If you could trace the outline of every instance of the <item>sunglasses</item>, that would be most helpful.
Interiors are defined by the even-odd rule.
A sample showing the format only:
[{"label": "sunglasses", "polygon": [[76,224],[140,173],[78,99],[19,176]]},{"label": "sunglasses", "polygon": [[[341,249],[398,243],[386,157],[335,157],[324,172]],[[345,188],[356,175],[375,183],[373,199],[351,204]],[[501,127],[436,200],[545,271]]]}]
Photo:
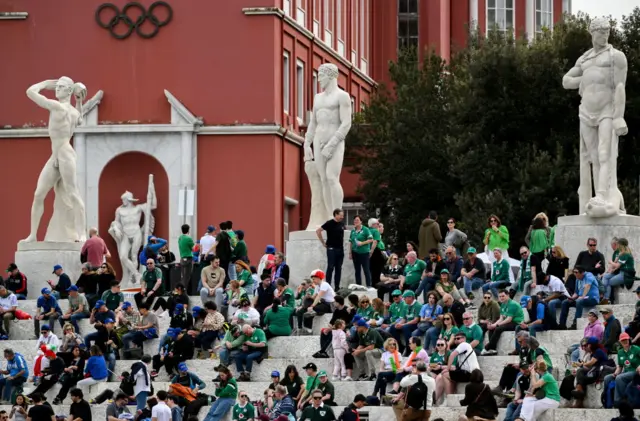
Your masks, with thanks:
[{"label": "sunglasses", "polygon": [[392,347],[396,347],[398,346],[394,343],[390,343],[389,346]]},{"label": "sunglasses", "polygon": [[472,320],[472,317],[464,317],[463,320]]},{"label": "sunglasses", "polygon": [[448,221],[447,224],[454,224],[454,221]]},{"label": "sunglasses", "polygon": [[446,345],[442,343],[438,343],[440,344],[436,344],[436,347],[443,347]]},{"label": "sunglasses", "polygon": [[589,247],[595,247],[598,245],[596,244],[588,244]]},{"label": "sunglasses", "polygon": [[240,398],[247,398],[247,395],[240,395]]},{"label": "sunglasses", "polygon": [[102,269],[107,269],[107,266],[101,266]]},{"label": "sunglasses", "polygon": [[313,400],[321,400],[322,398],[322,396],[315,396],[314,395]]},{"label": "sunglasses", "polygon": [[487,300],[491,299],[491,296],[485,296],[483,297],[486,301]]},{"label": "sunglasses", "polygon": [[522,256],[524,256],[528,253],[526,252],[521,252],[520,255]]},{"label": "sunglasses", "polygon": [[444,318],[444,320],[451,320],[451,318],[447,317],[448,318]]},{"label": "sunglasses", "polygon": [[490,219],[490,222],[494,223],[492,222],[497,222],[497,220],[495,219]]},{"label": "sunglasses", "polygon": [[397,259],[399,258],[396,257],[392,258],[392,260],[399,260]]}]

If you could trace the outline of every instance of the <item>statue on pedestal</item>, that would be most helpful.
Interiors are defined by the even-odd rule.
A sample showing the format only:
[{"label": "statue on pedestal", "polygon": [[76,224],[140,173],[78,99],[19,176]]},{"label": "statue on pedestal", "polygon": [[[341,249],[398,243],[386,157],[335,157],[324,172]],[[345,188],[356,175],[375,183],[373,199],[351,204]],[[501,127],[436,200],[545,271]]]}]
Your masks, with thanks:
[{"label": "statue on pedestal", "polygon": [[[579,108],[580,128],[580,185],[578,190],[579,196],[580,213],[597,218],[626,214],[623,197],[617,185],[617,171],[618,137],[627,134],[628,130],[624,117],[626,96],[625,87],[627,72],[627,62],[625,54],[608,44],[610,25],[608,20],[600,18],[592,20],[589,29],[592,36],[593,48],[584,53],[577,61],[575,65],[563,78],[563,88],[568,89],[578,89],[582,100]],[[593,198],[592,181],[596,191]]]},{"label": "statue on pedestal", "polygon": [[343,162],[345,147],[345,139],[351,127],[352,119],[352,107],[349,94],[338,87],[337,79],[339,74],[337,66],[333,64],[327,63],[320,66],[318,72],[318,80],[323,91],[315,96],[311,118],[305,137],[304,150],[305,169],[310,182],[312,197],[311,215],[307,230],[315,230],[317,226],[325,222],[332,217],[333,210],[342,207],[344,195],[340,182],[340,175]]},{"label": "statue on pedestal", "polygon": [[[30,235],[23,242],[37,242],[37,232],[44,209],[44,199],[53,187],[55,193],[54,211],[45,236],[45,241],[73,242],[86,240],[85,225],[85,206],[78,190],[76,171],[76,154],[70,142],[76,127],[81,123],[83,102],[86,97],[87,89],[82,83],[74,83],[70,78],[64,76],[57,80],[47,80],[36,84],[28,88],[26,94],[37,105],[50,111],[48,130],[52,145],[52,154],[39,175],[31,212]],[[57,100],[49,99],[39,92],[45,89],[54,90]],[[71,95],[75,96],[75,107],[71,105]]]},{"label": "statue on pedestal", "polygon": [[[138,270],[138,254],[142,246],[146,246],[148,239],[152,234],[155,226],[155,220],[151,212],[157,208],[157,201],[152,173],[149,177],[149,183],[147,197],[147,202],[142,204],[133,204],[139,200],[135,199],[132,193],[127,190],[121,197],[123,204],[116,210],[115,219],[111,224],[108,232],[116,241],[123,272],[122,281],[125,282],[137,283],[140,279],[141,275]],[[140,220],[144,214],[144,225],[140,227]]]}]

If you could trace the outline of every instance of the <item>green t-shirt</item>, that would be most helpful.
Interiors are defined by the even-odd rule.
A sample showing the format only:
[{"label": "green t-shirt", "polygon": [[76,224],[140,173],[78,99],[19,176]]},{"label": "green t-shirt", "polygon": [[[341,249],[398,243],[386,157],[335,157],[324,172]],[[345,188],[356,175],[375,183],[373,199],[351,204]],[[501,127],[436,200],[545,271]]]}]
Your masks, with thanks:
[{"label": "green t-shirt", "polygon": [[468,343],[470,343],[475,340],[478,340],[479,342],[477,346],[473,349],[478,353],[483,350],[483,338],[484,334],[481,327],[477,323],[470,327],[470,328],[464,325],[460,327],[460,331],[464,333]]},{"label": "green t-shirt", "polygon": [[105,301],[106,307],[110,310],[114,311],[117,309],[121,302],[124,302],[124,297],[123,293],[119,292],[114,294],[111,290],[106,290],[102,295],[101,300]]},{"label": "green t-shirt", "polygon": [[311,393],[311,391],[317,388],[320,382],[320,381],[317,374],[315,376],[311,376],[307,377],[305,386],[305,390],[310,393]]},{"label": "green t-shirt", "polygon": [[405,283],[408,285],[413,285],[417,284],[421,281],[423,272],[426,268],[426,263],[422,260],[417,260],[412,264],[407,264],[404,269],[405,279]]},{"label": "green t-shirt", "polygon": [[620,270],[623,272],[630,272],[634,270],[634,259],[632,255],[628,253],[625,253],[618,256],[618,263],[620,263]]},{"label": "green t-shirt", "polygon": [[615,262],[618,257],[620,253],[619,250],[615,250],[612,255],[612,261]]},{"label": "green t-shirt", "polygon": [[435,364],[446,365],[448,364],[449,357],[451,352],[450,351],[446,351],[444,355],[441,355],[437,352],[435,352],[431,355],[429,363],[431,364]]},{"label": "green t-shirt", "polygon": [[374,310],[374,308],[370,305],[369,305],[365,308],[363,308],[359,307],[356,313],[366,320],[373,318]]},{"label": "green t-shirt", "polygon": [[406,315],[406,309],[407,305],[401,298],[401,301],[397,303],[393,302],[389,308],[389,319],[391,323],[395,323],[398,319],[402,318],[405,313]]},{"label": "green t-shirt", "polygon": [[531,231],[530,242],[530,249],[531,253],[537,253],[542,252],[546,250],[550,247],[550,236],[547,235],[547,229],[535,229]]},{"label": "green t-shirt", "polygon": [[[161,270],[157,267],[152,271],[146,270],[143,274],[143,278],[145,283],[147,292],[151,290],[155,285],[158,279],[163,280],[163,275]],[[164,294],[164,282],[162,282],[156,293],[156,297]]]},{"label": "green t-shirt", "polygon": [[503,318],[512,317],[512,322],[516,324],[522,323],[524,319],[524,313],[522,307],[512,299],[510,299],[505,303],[500,303],[500,313]]},{"label": "green t-shirt", "polygon": [[283,305],[292,309],[296,308],[295,307],[295,294],[293,290],[291,288],[287,287],[283,292],[280,297]]},{"label": "green t-shirt", "polygon": [[535,350],[531,350],[530,353],[530,359],[535,362],[540,355],[542,356],[544,361],[546,364],[548,369],[553,369],[553,364],[549,353],[547,349],[541,346],[540,346]]},{"label": "green t-shirt", "polygon": [[509,282],[510,280],[509,276],[510,266],[506,259],[502,259],[499,263],[495,260],[492,264],[492,271],[491,282]]},{"label": "green t-shirt", "polygon": [[635,370],[640,364],[640,347],[632,344],[627,352],[621,346],[618,350],[617,355],[617,362],[619,367],[622,367],[624,372],[631,372]]},{"label": "green t-shirt", "polygon": [[444,330],[444,327],[442,328],[440,336],[448,342],[449,342],[452,336],[459,332],[459,328],[455,326],[453,326],[448,330]]},{"label": "green t-shirt", "polygon": [[356,245],[356,242],[363,242],[374,238],[369,229],[363,226],[360,231],[352,230],[350,236],[350,240],[351,244],[352,252],[361,254],[370,253],[371,243],[366,244],[359,246]]},{"label": "green t-shirt", "polygon": [[555,400],[559,402],[560,400],[560,396],[558,384],[554,377],[549,373],[547,372],[541,376],[541,379],[545,381],[544,386],[543,384],[542,389],[545,393],[545,397],[551,399]]},{"label": "green t-shirt", "polygon": [[370,229],[372,235],[374,240],[377,241],[376,248],[382,251],[384,251],[385,247],[378,229]]},{"label": "green t-shirt", "polygon": [[289,321],[290,317],[294,310],[291,308],[284,306],[280,306],[277,312],[274,312],[273,309],[269,309],[265,314],[264,319],[264,325],[273,335],[280,336],[289,336],[292,330]]},{"label": "green t-shirt", "polygon": [[489,234],[488,249],[492,251],[497,248],[504,250],[508,250],[509,246],[509,232],[506,226],[502,225],[498,228],[498,232],[496,232],[491,228],[487,228],[485,231],[485,238],[487,234]]},{"label": "green t-shirt", "polygon": [[245,282],[240,286],[248,293],[246,294],[252,295],[253,293],[253,285],[254,281],[251,273],[249,270],[243,269],[242,271],[237,274],[237,278],[238,282],[243,281]]},{"label": "green t-shirt", "polygon": [[193,258],[192,251],[195,244],[193,239],[189,235],[183,234],[179,237],[178,241],[180,258]]},{"label": "green t-shirt", "polygon": [[233,406],[232,417],[232,421],[245,421],[250,419],[254,419],[256,416],[255,408],[251,403],[247,403],[243,408],[237,403]]},{"label": "green t-shirt", "polygon": [[365,347],[373,344],[375,349],[382,349],[383,345],[383,340],[380,334],[377,330],[373,329],[368,329],[365,334],[359,336],[359,345]]},{"label": "green t-shirt", "polygon": [[231,246],[235,248],[238,243],[238,238],[236,234],[233,230],[228,230],[226,231],[230,238],[230,240]]},{"label": "green t-shirt", "polygon": [[[262,343],[267,344],[267,341],[265,333],[262,329],[256,328],[253,333],[251,337],[249,339],[250,342],[255,343]],[[254,348],[250,347],[249,349],[253,349],[256,351],[263,352],[263,353],[267,352],[267,346],[266,346],[262,348]]]},{"label": "green t-shirt", "polygon": [[410,305],[406,304],[405,311],[403,317],[407,323],[408,322],[414,320],[415,318],[419,318],[420,312],[422,306],[417,300],[413,300],[415,301]]}]

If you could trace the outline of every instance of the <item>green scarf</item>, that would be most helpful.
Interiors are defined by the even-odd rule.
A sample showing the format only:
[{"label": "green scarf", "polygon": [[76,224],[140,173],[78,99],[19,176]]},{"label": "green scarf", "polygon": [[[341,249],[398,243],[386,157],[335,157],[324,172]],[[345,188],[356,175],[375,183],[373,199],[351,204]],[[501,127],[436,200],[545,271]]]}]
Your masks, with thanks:
[{"label": "green scarf", "polygon": [[520,281],[518,287],[518,292],[523,291],[524,285],[524,283],[532,279],[531,270],[531,266],[530,261],[531,255],[529,255],[529,256],[526,260],[521,262],[520,269],[522,276],[520,277]]},{"label": "green scarf", "polygon": [[393,374],[397,373],[398,369],[399,364],[400,366],[400,361],[398,353],[398,351],[391,352],[390,363]]}]

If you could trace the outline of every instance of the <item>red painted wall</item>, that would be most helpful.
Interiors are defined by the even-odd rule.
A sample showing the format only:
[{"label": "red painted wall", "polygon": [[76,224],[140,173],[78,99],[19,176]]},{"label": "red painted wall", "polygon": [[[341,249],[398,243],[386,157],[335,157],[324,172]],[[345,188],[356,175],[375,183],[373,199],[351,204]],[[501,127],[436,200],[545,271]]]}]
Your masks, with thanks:
[{"label": "red painted wall", "polygon": [[526,29],[526,0],[515,0],[515,23],[516,33],[518,37],[524,36]]},{"label": "red painted wall", "polygon": [[108,232],[109,227],[114,218],[116,209],[122,204],[120,197],[127,190],[133,193],[135,198],[139,199],[139,203],[146,202],[148,186],[148,175],[153,173],[157,200],[157,208],[153,213],[155,217],[155,224],[154,235],[167,240],[175,240],[169,238],[169,200],[168,177],[161,163],[151,156],[140,152],[129,152],[117,156],[105,166],[99,180],[98,227],[100,235],[105,241],[112,256],[110,261],[119,277],[122,273],[116,242]]},{"label": "red painted wall", "polygon": [[[168,89],[196,115],[203,116],[207,124],[261,123],[279,121],[273,87],[279,67],[274,65],[276,19],[268,16],[244,16],[242,7],[274,6],[275,0],[250,0],[216,1],[207,0],[169,1],[173,10],[173,20],[159,31],[154,39],[143,39],[135,33],[125,40],[117,40],[95,22],[94,13],[103,0],[68,0],[55,2],[38,0],[0,0],[0,11],[28,11],[29,17],[23,21],[3,21],[0,30],[4,63],[16,64],[2,67],[0,74],[4,80],[11,80],[2,95],[12,101],[0,101],[0,127],[6,125],[21,126],[26,123],[44,125],[42,115],[24,93],[33,83],[66,75],[86,85],[90,96],[100,89],[106,93],[100,108],[100,120],[115,122],[168,122],[170,116],[163,90]],[[126,4],[126,0],[112,0],[119,8]],[[250,84],[251,100],[247,100],[246,89]],[[141,0],[142,5],[149,6],[153,0]]]},{"label": "red painted wall", "polygon": [[462,47],[466,44],[469,22],[469,0],[464,0],[462,1],[452,1],[450,6],[451,8],[450,18],[451,38],[452,47],[455,49],[457,47]]},{"label": "red painted wall", "polygon": [[[2,171],[3,175],[0,182],[0,195],[3,199],[2,214],[2,240],[0,244],[0,272],[3,273],[8,263],[13,262],[18,242],[29,235],[30,227],[30,213],[34,194],[40,172],[51,155],[51,143],[49,139],[35,138],[28,138],[24,139],[0,139],[0,148],[2,159]],[[53,209],[53,191],[48,194],[45,203],[45,209],[38,232],[38,240],[43,241]]]}]

